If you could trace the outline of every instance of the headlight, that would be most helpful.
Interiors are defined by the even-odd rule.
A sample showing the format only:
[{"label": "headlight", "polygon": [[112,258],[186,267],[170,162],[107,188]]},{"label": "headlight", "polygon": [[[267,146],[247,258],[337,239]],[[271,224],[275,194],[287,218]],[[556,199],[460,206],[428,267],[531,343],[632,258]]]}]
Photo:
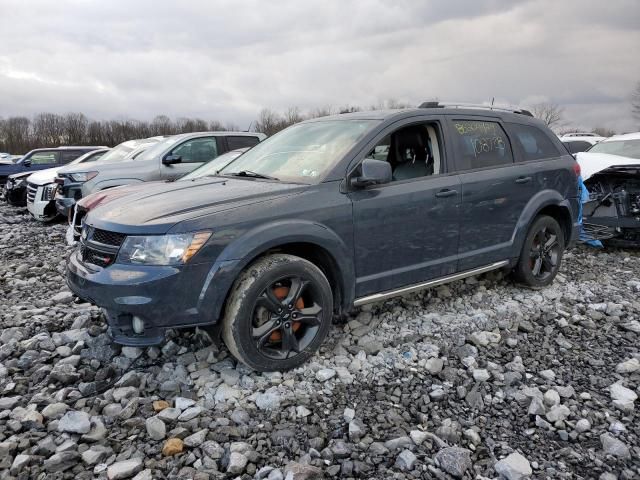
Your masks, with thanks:
[{"label": "headlight", "polygon": [[196,254],[211,236],[211,232],[199,232],[195,233],[150,236],[128,236],[124,242],[119,252],[117,262],[121,263],[151,265],[176,265],[185,263]]},{"label": "headlight", "polygon": [[82,172],[69,174],[70,177],[73,181],[78,182],[84,182],[88,181],[92,179],[98,175],[98,172],[94,171],[89,171],[91,172]]},{"label": "headlight", "polygon": [[19,179],[15,179],[14,182],[14,187],[18,188],[21,187],[26,186],[26,178],[23,178]]}]

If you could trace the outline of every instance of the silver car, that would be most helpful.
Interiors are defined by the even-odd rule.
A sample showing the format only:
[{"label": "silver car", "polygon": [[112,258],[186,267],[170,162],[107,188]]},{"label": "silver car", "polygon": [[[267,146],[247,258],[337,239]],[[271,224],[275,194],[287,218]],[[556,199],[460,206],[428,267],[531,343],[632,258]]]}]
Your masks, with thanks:
[{"label": "silver car", "polygon": [[266,138],[265,134],[249,132],[197,132],[177,135],[165,138],[135,157],[130,157],[123,161],[112,163],[107,159],[93,165],[79,165],[61,169],[58,173],[58,181],[61,185],[56,203],[57,210],[66,215],[77,200],[92,193],[113,187],[151,181],[176,179],[230,150],[253,146]]}]

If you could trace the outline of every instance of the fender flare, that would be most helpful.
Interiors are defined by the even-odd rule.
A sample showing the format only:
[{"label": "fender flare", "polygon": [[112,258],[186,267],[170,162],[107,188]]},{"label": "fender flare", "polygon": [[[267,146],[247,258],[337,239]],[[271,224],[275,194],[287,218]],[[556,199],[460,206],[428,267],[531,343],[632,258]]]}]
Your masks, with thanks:
[{"label": "fender flare", "polygon": [[[522,244],[528,232],[530,225],[542,209],[549,206],[554,206],[566,210],[567,215],[571,220],[571,227],[576,220],[572,212],[570,201],[561,195],[558,191],[547,189],[536,193],[529,201],[522,212],[515,228],[512,243],[513,247],[512,258],[519,258]],[[567,243],[571,240],[567,237],[566,241]]]},{"label": "fender flare", "polygon": [[211,324],[219,320],[228,294],[239,274],[253,261],[268,250],[282,245],[294,243],[307,243],[323,249],[331,257],[337,268],[335,273],[340,283],[341,299],[341,307],[352,305],[355,294],[355,270],[348,247],[334,231],[319,223],[302,220],[278,220],[257,227],[247,231],[227,245],[218,257],[209,272],[200,293],[198,304],[198,310],[205,312]]}]

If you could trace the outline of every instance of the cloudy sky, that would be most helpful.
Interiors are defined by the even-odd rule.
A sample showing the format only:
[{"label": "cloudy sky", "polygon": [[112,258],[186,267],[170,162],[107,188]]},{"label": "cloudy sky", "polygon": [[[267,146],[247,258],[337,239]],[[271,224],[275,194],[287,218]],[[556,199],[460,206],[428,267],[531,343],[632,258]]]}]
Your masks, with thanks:
[{"label": "cloudy sky", "polygon": [[640,78],[640,0],[473,0],[465,1],[429,0],[276,0],[128,1],[0,0],[0,116],[29,115],[43,111],[59,112],[80,111],[95,119],[126,118],[149,119],[158,114],[230,121],[245,128],[263,106],[279,110],[295,105],[303,110],[330,105],[372,105],[391,98],[416,105],[426,99],[483,102],[495,97],[497,102],[525,105],[548,101],[562,105],[569,124],[586,128],[600,126],[622,131],[636,130],[639,124],[630,116],[629,97]]}]

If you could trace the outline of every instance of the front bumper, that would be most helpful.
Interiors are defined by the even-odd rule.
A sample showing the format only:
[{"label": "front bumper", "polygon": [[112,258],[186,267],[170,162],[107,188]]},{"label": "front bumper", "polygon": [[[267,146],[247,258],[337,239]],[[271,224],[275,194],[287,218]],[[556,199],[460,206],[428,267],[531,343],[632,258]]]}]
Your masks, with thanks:
[{"label": "front bumper", "polygon": [[57,196],[55,200],[55,207],[58,213],[66,218],[68,218],[70,211],[71,213],[76,202],[76,199]]},{"label": "front bumper", "polygon": [[6,184],[4,192],[5,200],[11,205],[15,206],[22,207],[26,206],[27,201],[26,194],[26,186],[18,186]]},{"label": "front bumper", "polygon": [[[179,266],[141,266],[120,264],[116,263],[104,268],[83,262],[80,256],[80,249],[76,249],[69,258],[67,266],[67,284],[74,293],[81,298],[103,308],[115,342],[123,345],[136,346],[156,345],[164,339],[165,329],[211,324],[217,321],[209,308],[201,308],[202,286],[207,284],[207,277],[211,269],[211,264],[190,264]],[[137,334],[133,330],[132,322],[134,315],[144,321],[144,333]]]},{"label": "front bumper", "polygon": [[51,197],[51,191],[44,187],[52,188],[52,185],[41,185],[29,184],[27,188],[27,209],[34,218],[39,221],[49,221],[55,218],[57,214],[54,201]]}]

